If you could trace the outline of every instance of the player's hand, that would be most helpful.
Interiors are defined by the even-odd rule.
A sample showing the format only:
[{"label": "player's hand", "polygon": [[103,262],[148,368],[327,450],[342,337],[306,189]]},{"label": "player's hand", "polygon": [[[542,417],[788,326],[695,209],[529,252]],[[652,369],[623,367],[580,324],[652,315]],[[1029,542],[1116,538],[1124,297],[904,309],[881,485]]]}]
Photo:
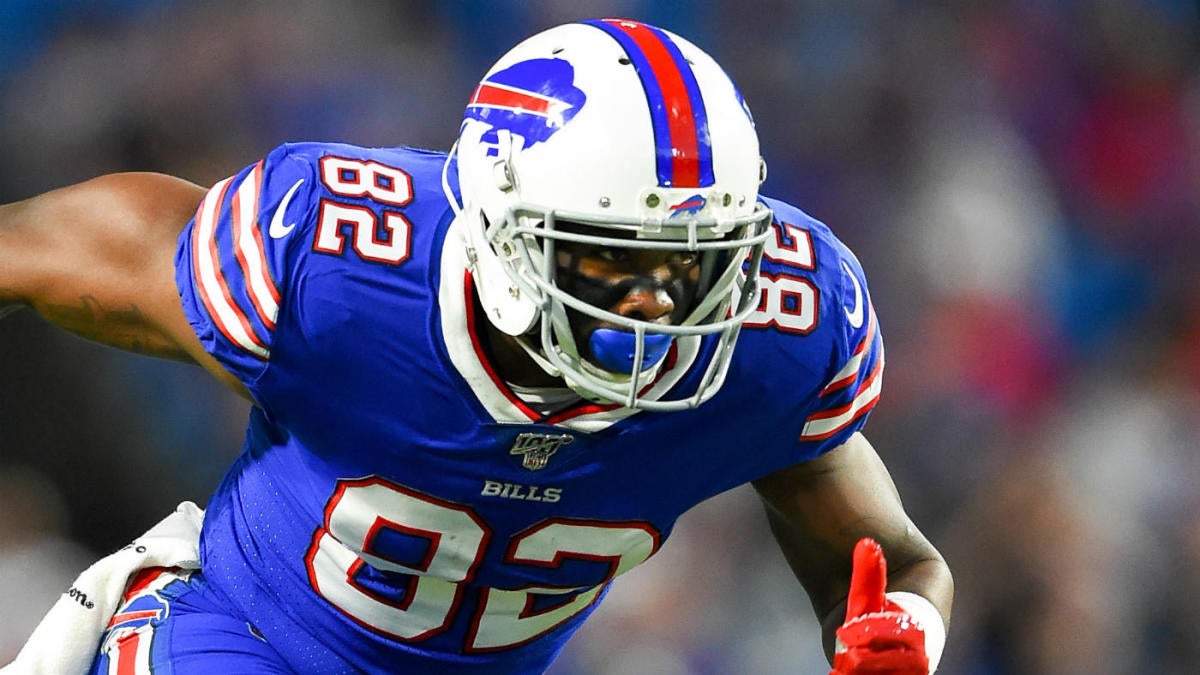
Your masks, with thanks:
[{"label": "player's hand", "polygon": [[880,545],[871,538],[862,538],[855,547],[845,623],[836,631],[837,638],[832,675],[857,675],[878,674],[901,675],[928,675],[930,662],[926,653],[924,630],[912,617],[886,598],[886,562]]}]

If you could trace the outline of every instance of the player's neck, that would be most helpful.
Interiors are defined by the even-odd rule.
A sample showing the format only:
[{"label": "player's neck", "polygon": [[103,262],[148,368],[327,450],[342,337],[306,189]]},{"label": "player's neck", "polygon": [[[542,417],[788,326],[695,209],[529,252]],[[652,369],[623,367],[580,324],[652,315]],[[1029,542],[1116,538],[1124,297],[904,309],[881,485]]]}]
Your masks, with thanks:
[{"label": "player's neck", "polygon": [[562,379],[549,374],[537,364],[513,337],[502,332],[485,319],[480,322],[485,328],[486,342],[485,351],[497,373],[505,382],[526,387],[567,387]]}]

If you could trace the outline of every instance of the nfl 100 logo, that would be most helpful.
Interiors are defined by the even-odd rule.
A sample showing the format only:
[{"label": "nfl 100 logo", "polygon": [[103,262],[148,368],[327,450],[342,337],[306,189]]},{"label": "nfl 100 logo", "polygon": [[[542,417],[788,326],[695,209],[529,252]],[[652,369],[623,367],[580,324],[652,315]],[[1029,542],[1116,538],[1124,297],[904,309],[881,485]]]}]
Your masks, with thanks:
[{"label": "nfl 100 logo", "polygon": [[510,451],[510,455],[520,455],[522,459],[522,465],[526,470],[535,471],[544,469],[547,465],[551,456],[557,452],[559,448],[574,441],[574,437],[569,434],[550,434],[527,432],[518,434]]}]

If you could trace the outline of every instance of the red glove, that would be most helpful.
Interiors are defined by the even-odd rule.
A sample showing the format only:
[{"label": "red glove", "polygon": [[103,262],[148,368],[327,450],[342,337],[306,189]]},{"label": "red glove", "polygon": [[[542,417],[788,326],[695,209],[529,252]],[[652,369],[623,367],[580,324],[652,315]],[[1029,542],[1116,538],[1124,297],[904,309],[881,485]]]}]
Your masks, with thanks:
[{"label": "red glove", "polygon": [[837,642],[831,675],[929,675],[929,660],[926,652],[924,631],[911,615],[886,598],[886,562],[881,547],[872,538],[862,538],[855,547],[845,623],[836,631]]}]

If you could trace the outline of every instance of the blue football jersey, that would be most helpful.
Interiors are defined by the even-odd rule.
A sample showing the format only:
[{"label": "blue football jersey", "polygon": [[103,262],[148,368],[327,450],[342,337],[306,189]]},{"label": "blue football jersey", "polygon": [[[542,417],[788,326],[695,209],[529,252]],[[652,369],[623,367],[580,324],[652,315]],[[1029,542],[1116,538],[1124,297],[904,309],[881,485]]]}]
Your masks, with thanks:
[{"label": "blue football jersey", "polygon": [[[682,512],[715,494],[828,451],[859,429],[878,398],[883,364],[882,343],[860,264],[827,227],[786,203],[765,199],[776,215],[763,263],[761,303],[742,331],[723,389],[694,411],[656,413],[583,402],[551,415],[540,414],[498,377],[482,340],[463,237],[441,188],[445,153],[313,143],[285,145],[211,189],[179,241],[177,281],[186,315],[206,348],[247,386],[254,399],[245,448],[208,504],[202,539],[202,567],[209,584],[300,672],[535,672],[543,670],[602,598],[612,579],[656,553]],[[679,338],[650,389],[651,397],[688,392],[716,340]]]}]

